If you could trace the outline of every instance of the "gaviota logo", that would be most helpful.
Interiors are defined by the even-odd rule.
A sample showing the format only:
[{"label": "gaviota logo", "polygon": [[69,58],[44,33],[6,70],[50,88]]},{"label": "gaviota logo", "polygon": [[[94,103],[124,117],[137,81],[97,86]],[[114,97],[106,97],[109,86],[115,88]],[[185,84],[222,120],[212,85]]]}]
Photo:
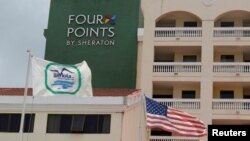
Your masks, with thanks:
[{"label": "gaviota logo", "polygon": [[47,65],[45,71],[45,84],[47,89],[54,94],[75,94],[78,92],[81,85],[81,75],[79,69],[78,70],[77,66],[72,65],[63,65],[65,66],[55,63],[51,63]]}]

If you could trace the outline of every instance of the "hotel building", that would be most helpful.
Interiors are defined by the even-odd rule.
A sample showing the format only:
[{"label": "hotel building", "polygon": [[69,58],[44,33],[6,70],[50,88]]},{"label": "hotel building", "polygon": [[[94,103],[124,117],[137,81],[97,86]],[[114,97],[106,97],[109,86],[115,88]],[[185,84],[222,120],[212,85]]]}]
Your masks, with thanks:
[{"label": "hotel building", "polygon": [[[138,32],[138,44],[137,87],[142,89],[145,94],[166,105],[181,109],[196,116],[201,118],[206,124],[221,125],[232,124],[239,125],[250,124],[250,62],[250,0],[185,0],[142,0],[141,5],[142,9],[141,22]],[[199,139],[183,137],[172,137],[166,136],[166,133],[159,130],[151,130],[151,141],[190,141],[207,140],[205,139]]]},{"label": "hotel building", "polygon": [[[75,63],[85,58],[94,72],[93,84],[94,88],[109,88],[104,90],[94,89],[94,97],[81,100],[73,98],[59,98],[37,99],[30,96],[27,99],[27,114],[24,127],[23,141],[35,140],[40,141],[72,141],[88,140],[97,141],[147,141],[147,131],[145,127],[145,112],[142,107],[140,98],[137,94],[141,93],[136,89],[141,89],[143,93],[166,105],[180,109],[200,118],[207,124],[220,125],[225,125],[229,124],[242,125],[250,124],[250,11],[250,0],[140,0],[129,0],[125,1],[109,0],[98,2],[91,0],[51,0],[50,14],[48,28],[44,33],[46,40],[46,48],[45,59],[63,63]],[[0,140],[15,141],[19,139],[19,126],[21,114],[23,89],[9,88],[0,88]],[[115,41],[115,45],[105,46],[82,44],[73,44],[80,39],[74,36],[70,37],[66,34],[73,29],[97,28],[103,29],[110,28],[114,36],[87,37],[88,40],[101,40],[106,39]],[[208,137],[200,138],[181,137],[160,130],[152,129],[149,141],[205,141]],[[102,21],[94,24],[84,23],[82,18],[87,17],[101,17]],[[72,13],[81,20],[71,24],[67,21]],[[137,43],[135,34],[137,29],[138,9],[140,6],[139,25],[137,35]],[[80,30],[77,34],[85,33]]]}]

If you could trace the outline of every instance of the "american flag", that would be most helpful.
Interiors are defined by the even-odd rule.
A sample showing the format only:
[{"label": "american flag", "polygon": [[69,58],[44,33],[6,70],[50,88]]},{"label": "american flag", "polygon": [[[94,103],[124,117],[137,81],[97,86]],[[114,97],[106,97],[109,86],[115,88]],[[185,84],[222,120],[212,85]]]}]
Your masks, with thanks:
[{"label": "american flag", "polygon": [[150,128],[156,128],[160,129],[176,134],[183,136],[195,137],[199,137],[207,135],[206,134],[206,127],[205,125],[202,121],[195,117],[189,114],[179,110],[161,104],[147,97],[145,97],[146,101],[147,117],[147,126]]}]

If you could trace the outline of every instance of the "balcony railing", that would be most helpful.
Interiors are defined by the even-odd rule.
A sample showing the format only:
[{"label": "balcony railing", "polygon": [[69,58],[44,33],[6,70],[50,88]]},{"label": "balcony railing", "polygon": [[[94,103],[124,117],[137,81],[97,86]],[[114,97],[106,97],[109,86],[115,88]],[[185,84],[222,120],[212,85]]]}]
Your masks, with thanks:
[{"label": "balcony railing", "polygon": [[187,62],[155,62],[153,66],[153,72],[201,72],[201,63],[199,62],[191,62],[193,63]]},{"label": "balcony railing", "polygon": [[202,35],[202,28],[198,27],[174,27],[172,28],[155,28],[155,37],[201,37]]},{"label": "balcony railing", "polygon": [[200,109],[200,100],[198,99],[153,99],[164,105],[179,109],[186,109],[191,110],[196,109]]},{"label": "balcony railing", "polygon": [[250,110],[250,100],[240,99],[213,99],[213,109],[216,110]]},{"label": "balcony railing", "polygon": [[222,62],[224,63],[219,62],[215,62],[217,63],[214,63],[213,70],[213,72],[234,72],[238,73],[236,72],[243,73],[249,73],[250,71],[250,63],[243,63],[239,62],[235,63],[228,63]]},{"label": "balcony railing", "polygon": [[150,141],[200,141],[200,139],[199,138],[189,137],[182,137],[168,136],[151,136],[150,139]]},{"label": "balcony railing", "polygon": [[250,27],[215,27],[214,30],[214,37],[250,37]]}]

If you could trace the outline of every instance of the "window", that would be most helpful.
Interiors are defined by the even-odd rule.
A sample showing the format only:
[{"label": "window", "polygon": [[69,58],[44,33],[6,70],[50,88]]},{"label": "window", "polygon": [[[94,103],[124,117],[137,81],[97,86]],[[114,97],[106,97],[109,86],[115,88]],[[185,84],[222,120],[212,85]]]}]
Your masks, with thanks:
[{"label": "window", "polygon": [[[247,20],[243,20],[243,27],[250,27],[250,19],[245,19]],[[248,30],[244,30],[243,32],[243,36],[246,37],[250,37],[250,31]]]},{"label": "window", "polygon": [[243,99],[250,99],[250,95],[243,95]]},{"label": "window", "polygon": [[234,91],[228,90],[222,90],[224,91],[220,91],[220,98],[223,99],[234,99]]},{"label": "window", "polygon": [[185,21],[184,23],[184,27],[197,27],[197,22],[195,21]]},{"label": "window", "polygon": [[190,91],[188,90],[189,91],[185,90],[183,91],[182,92],[182,98],[185,99],[195,99],[195,91],[191,90]]},{"label": "window", "polygon": [[[165,20],[163,19],[157,22],[156,23],[156,27],[175,27],[176,25],[176,21],[174,20]],[[167,35],[171,37],[175,37],[176,36],[175,33],[176,35],[175,31],[165,31]]]},{"label": "window", "polygon": [[184,55],[183,58],[183,62],[196,62],[197,60],[197,56],[195,55]]},{"label": "window", "polygon": [[151,130],[151,136],[172,136],[172,133],[167,131],[159,130]]},{"label": "window", "polygon": [[[21,114],[11,114],[5,113],[7,114],[3,113],[5,114],[0,114],[0,132],[19,132],[21,119]],[[35,114],[25,114],[24,127],[23,131],[26,132],[33,132],[34,124],[34,122]]]},{"label": "window", "polygon": [[153,98],[173,98],[173,95],[165,94],[153,94]]},{"label": "window", "polygon": [[111,115],[65,115],[53,114],[49,114],[48,116],[47,129],[47,133],[110,133],[110,129]]},{"label": "window", "polygon": [[221,62],[234,62],[234,55],[221,55]]},{"label": "window", "polygon": [[[185,21],[184,23],[184,27],[197,27],[197,22],[195,21]],[[193,34],[193,31],[192,30],[188,31],[187,30],[182,32],[184,33],[182,34],[186,34],[187,38],[188,37]]]},{"label": "window", "polygon": [[[234,34],[236,33],[232,30],[222,30],[224,31],[220,31],[220,35],[218,36],[225,37],[225,36],[228,37],[228,36],[233,37],[237,35],[238,34]],[[220,26],[223,27],[234,27],[234,22],[232,21],[222,21],[221,23],[220,21]]]},{"label": "window", "polygon": [[221,27],[234,27],[234,22],[232,21],[223,21],[220,23]]},{"label": "window", "polygon": [[174,60],[162,59],[158,59],[158,58],[153,61],[155,62],[174,62]]},{"label": "window", "polygon": [[176,23],[176,21],[174,20],[161,20],[156,23],[156,27],[175,27]]},{"label": "window", "polygon": [[243,27],[250,27],[250,19],[245,19],[247,20],[243,20]]},{"label": "window", "polygon": [[[244,103],[243,107],[244,105],[244,109],[250,109],[250,103],[248,102],[244,102],[243,105]],[[250,99],[250,95],[243,95],[243,99]]]}]

